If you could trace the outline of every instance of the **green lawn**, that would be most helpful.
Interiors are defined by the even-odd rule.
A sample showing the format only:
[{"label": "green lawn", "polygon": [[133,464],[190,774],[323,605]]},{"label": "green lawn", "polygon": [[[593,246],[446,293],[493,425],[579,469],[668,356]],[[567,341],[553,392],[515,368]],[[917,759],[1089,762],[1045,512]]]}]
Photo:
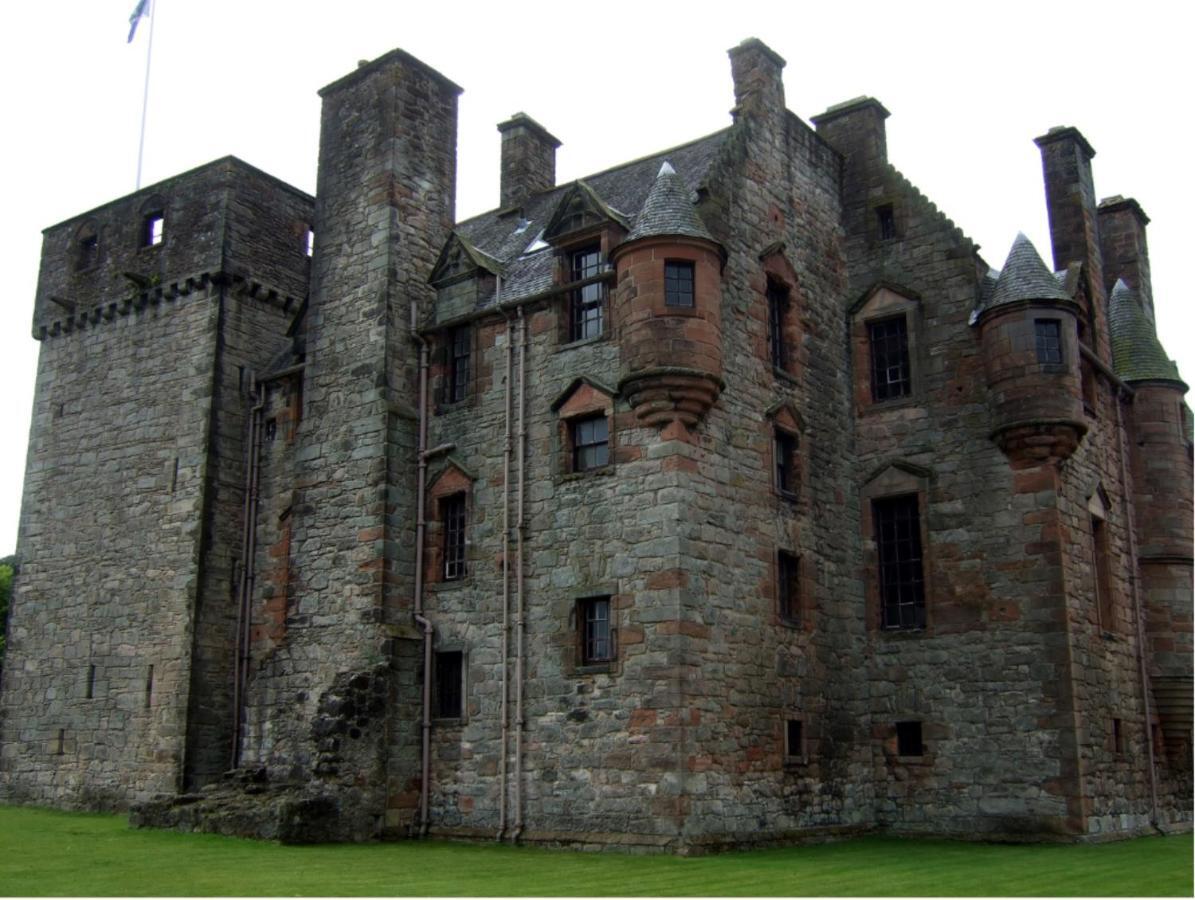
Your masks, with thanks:
[{"label": "green lawn", "polygon": [[217,836],[130,830],[122,817],[0,806],[0,895],[373,895],[500,896],[685,895],[689,896],[850,895],[1192,896],[1192,836],[1156,837],[1099,845],[996,845],[870,837],[829,844],[688,858],[581,853],[492,845],[472,845],[434,841],[362,845],[286,846]]}]

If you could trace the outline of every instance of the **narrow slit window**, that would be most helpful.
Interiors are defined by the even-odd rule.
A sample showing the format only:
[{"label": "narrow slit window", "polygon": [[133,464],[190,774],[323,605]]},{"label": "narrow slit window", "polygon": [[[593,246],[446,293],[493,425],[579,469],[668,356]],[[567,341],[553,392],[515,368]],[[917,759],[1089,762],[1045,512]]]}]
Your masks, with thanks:
[{"label": "narrow slit window", "polygon": [[873,400],[882,401],[908,396],[911,392],[911,380],[906,319],[903,315],[868,324],[871,357],[872,393]]},{"label": "narrow slit window", "polygon": [[580,627],[581,657],[582,664],[590,664],[607,662],[613,659],[614,653],[613,634],[611,620],[611,601],[609,597],[593,597],[579,601],[578,622]]},{"label": "narrow slit window", "polygon": [[873,509],[879,570],[879,586],[882,628],[900,630],[921,629],[925,627],[925,613],[923,567],[918,501],[915,494],[877,500],[873,502]]},{"label": "narrow slit window", "polygon": [[467,325],[452,329],[450,336],[450,350],[451,358],[450,367],[449,402],[456,403],[464,400],[468,395],[470,376],[472,331]]},{"label": "narrow slit window", "polygon": [[[570,341],[577,341],[600,336],[604,330],[605,285],[597,281],[573,290],[570,299]],[[599,275],[603,269],[600,248],[591,247],[572,253],[570,261],[572,282],[580,281]]]},{"label": "narrow slit window", "polygon": [[304,255],[309,258],[312,258],[314,254],[314,241],[315,239],[314,232],[311,228],[307,228],[305,232],[303,245]]},{"label": "narrow slit window", "polygon": [[768,334],[769,354],[770,361],[774,369],[786,370],[787,366],[788,350],[785,337],[785,324],[789,302],[788,292],[784,287],[769,281],[767,289]]},{"label": "narrow slit window", "polygon": [[796,555],[781,549],[778,553],[777,568],[778,605],[780,619],[789,624],[800,624],[801,618],[799,579],[799,559]]},{"label": "narrow slit window", "polygon": [[148,247],[152,247],[160,245],[164,239],[164,214],[160,212],[154,212],[145,217],[143,232],[143,246]]},{"label": "narrow slit window", "polygon": [[85,695],[85,699],[94,699],[94,687],[95,683],[96,667],[94,664],[90,664],[88,668]]},{"label": "narrow slit window", "polygon": [[895,239],[896,235],[896,230],[894,208],[891,204],[886,204],[876,208],[877,228],[879,239],[883,241]]},{"label": "narrow slit window", "polygon": [[796,435],[777,429],[774,433],[774,460],[775,466],[774,481],[777,492],[790,497],[795,497],[798,491],[799,483],[798,454],[798,440]]},{"label": "narrow slit window", "polygon": [[464,577],[466,573],[466,534],[467,514],[465,494],[461,493],[446,497],[442,502],[442,514],[444,529],[444,580],[456,580]]},{"label": "narrow slit window", "polygon": [[147,668],[144,696],[144,705],[146,709],[152,706],[154,687],[154,665],[150,664]]},{"label": "narrow slit window", "polygon": [[95,233],[86,235],[80,239],[78,250],[77,270],[82,271],[92,268],[98,263],[99,255],[99,238]]},{"label": "narrow slit window", "polygon": [[65,754],[65,729],[60,729],[58,730],[55,754],[61,756]]},{"label": "narrow slit window", "polygon": [[897,739],[897,752],[900,757],[920,757],[924,755],[924,747],[922,737],[922,723],[918,721],[904,721],[896,723]]},{"label": "narrow slit window", "polygon": [[1114,627],[1115,609],[1110,566],[1110,554],[1106,521],[1092,515],[1091,520],[1095,588],[1098,622],[1103,631],[1110,632]]},{"label": "narrow slit window", "polygon": [[786,727],[785,757],[790,761],[802,761],[805,757],[805,752],[803,722],[799,719],[787,719]]}]

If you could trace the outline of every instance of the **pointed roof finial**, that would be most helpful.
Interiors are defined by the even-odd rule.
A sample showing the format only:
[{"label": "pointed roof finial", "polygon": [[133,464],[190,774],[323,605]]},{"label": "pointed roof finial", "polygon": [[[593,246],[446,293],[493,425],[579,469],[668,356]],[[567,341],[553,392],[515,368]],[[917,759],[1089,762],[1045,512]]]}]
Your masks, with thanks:
[{"label": "pointed roof finial", "polygon": [[1123,279],[1118,279],[1111,292],[1109,302],[1109,327],[1115,372],[1127,382],[1161,380],[1183,383],[1174,361],[1170,359],[1158,338],[1154,326],[1148,319],[1138,300],[1136,293]]},{"label": "pointed roof finial", "polygon": [[1022,233],[1017,234],[986,308],[991,309],[1002,305],[1025,301],[1072,301],[1070,297],[1047,267],[1029,239]]}]

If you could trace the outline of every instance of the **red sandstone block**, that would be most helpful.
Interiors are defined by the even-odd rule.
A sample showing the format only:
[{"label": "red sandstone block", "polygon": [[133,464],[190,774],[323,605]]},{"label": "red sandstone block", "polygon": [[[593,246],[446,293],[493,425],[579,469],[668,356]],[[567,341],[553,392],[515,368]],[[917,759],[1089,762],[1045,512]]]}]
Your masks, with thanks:
[{"label": "red sandstone block", "polygon": [[687,573],[679,569],[667,569],[650,574],[647,579],[646,584],[648,589],[661,589],[688,586],[688,578]]}]

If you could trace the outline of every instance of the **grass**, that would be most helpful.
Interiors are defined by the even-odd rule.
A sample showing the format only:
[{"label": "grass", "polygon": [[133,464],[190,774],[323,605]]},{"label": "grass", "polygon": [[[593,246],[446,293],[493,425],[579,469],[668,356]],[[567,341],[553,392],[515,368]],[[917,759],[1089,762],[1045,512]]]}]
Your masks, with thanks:
[{"label": "grass", "polygon": [[128,829],[123,817],[0,806],[0,894],[28,896],[286,896],[430,895],[435,896],[902,896],[1192,896],[1192,838],[1190,834],[1095,845],[1003,845],[871,837],[826,844],[688,858],[579,853],[490,844],[474,845],[436,841],[357,845],[287,846],[218,836]]}]

